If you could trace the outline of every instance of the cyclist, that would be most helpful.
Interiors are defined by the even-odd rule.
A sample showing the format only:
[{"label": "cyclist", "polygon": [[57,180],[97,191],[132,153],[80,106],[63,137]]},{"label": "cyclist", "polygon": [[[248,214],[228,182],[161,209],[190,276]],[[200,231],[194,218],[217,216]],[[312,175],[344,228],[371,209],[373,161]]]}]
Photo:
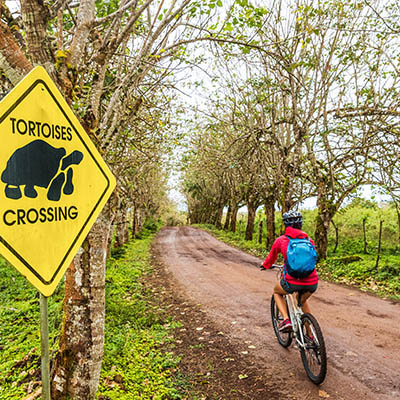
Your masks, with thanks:
[{"label": "cyclist", "polygon": [[[271,250],[260,268],[265,269],[271,268],[280,253],[284,256],[284,270],[279,281],[276,284],[274,288],[274,300],[284,320],[280,325],[279,330],[283,332],[287,332],[291,330],[292,326],[288,313],[286,303],[283,296],[288,293],[292,293],[301,290],[303,291],[302,298],[302,310],[306,313],[311,313],[307,300],[317,289],[318,285],[318,275],[315,269],[306,277],[297,279],[289,275],[286,270],[286,265],[287,259],[286,255],[289,243],[289,238],[300,238],[298,239],[308,238],[307,234],[301,230],[303,221],[302,214],[299,212],[290,210],[282,215],[285,230],[284,234],[276,239],[272,246]],[[315,245],[311,238],[309,238],[311,243]]]}]

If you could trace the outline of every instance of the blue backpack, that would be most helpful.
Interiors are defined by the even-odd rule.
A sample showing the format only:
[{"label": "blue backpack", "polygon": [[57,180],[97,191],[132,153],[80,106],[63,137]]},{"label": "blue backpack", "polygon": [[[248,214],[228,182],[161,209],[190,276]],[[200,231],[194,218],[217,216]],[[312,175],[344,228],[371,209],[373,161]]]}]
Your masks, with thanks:
[{"label": "blue backpack", "polygon": [[288,236],[289,240],[289,243],[286,256],[287,256],[286,269],[287,273],[294,278],[305,278],[313,272],[315,268],[317,258],[317,254],[314,246],[308,238],[292,238]]}]

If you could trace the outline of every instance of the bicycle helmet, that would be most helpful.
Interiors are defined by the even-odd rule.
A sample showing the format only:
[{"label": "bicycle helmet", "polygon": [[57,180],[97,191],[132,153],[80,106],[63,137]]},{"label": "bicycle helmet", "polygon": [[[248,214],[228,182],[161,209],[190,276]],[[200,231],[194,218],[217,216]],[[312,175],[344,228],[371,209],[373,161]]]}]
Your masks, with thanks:
[{"label": "bicycle helmet", "polygon": [[283,222],[286,228],[287,227],[292,227],[296,229],[301,229],[302,227],[303,220],[302,215],[300,212],[291,210],[282,215]]}]

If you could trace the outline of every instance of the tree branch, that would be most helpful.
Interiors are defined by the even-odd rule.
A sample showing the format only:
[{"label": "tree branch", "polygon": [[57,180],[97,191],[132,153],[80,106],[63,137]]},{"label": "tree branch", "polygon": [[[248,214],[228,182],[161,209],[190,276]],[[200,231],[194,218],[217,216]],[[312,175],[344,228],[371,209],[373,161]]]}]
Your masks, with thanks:
[{"label": "tree branch", "polygon": [[0,68],[4,73],[9,81],[15,86],[33,67],[20,48],[8,26],[0,21]]}]

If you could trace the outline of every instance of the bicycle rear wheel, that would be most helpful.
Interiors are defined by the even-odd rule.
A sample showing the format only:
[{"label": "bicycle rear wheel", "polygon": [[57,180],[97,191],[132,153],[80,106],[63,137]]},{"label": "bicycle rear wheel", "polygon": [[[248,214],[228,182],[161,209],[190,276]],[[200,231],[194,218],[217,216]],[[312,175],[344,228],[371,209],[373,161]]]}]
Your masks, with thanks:
[{"label": "bicycle rear wheel", "polygon": [[289,347],[292,341],[292,333],[290,332],[280,332],[279,329],[280,324],[283,320],[283,317],[280,312],[275,302],[274,295],[272,295],[271,302],[271,315],[272,323],[274,330],[276,336],[280,345],[284,347]]},{"label": "bicycle rear wheel", "polygon": [[322,383],[325,378],[327,370],[327,358],[324,340],[321,329],[316,319],[310,314],[303,314],[301,318],[301,324],[300,328],[303,334],[305,344],[305,348],[301,347],[300,350],[303,364],[308,377],[313,383],[318,384]]}]

